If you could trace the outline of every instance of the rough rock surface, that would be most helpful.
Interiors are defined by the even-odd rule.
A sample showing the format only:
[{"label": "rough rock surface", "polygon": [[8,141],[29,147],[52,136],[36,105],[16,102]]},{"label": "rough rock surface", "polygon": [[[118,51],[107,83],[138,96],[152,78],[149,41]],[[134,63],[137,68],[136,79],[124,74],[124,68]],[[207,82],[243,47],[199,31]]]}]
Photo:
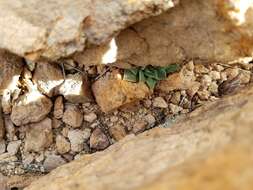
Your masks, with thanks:
[{"label": "rough rock surface", "polygon": [[31,151],[38,152],[42,151],[46,148],[50,146],[53,141],[52,127],[52,123],[51,119],[47,118],[42,121],[38,123],[31,124],[27,130],[26,134],[25,149],[27,152]]},{"label": "rough rock surface", "polygon": [[243,0],[208,0],[204,1],[194,0],[181,0],[179,5],[167,12],[159,16],[147,19],[132,26],[119,34],[115,39],[114,43],[111,42],[105,45],[95,48],[88,49],[83,52],[76,55],[75,59],[82,64],[87,65],[92,62],[94,64],[107,63],[102,61],[107,53],[112,52],[116,59],[112,62],[121,67],[125,63],[142,66],[150,65],[163,66],[173,63],[182,62],[183,60],[195,58],[205,59],[209,61],[231,61],[240,57],[253,56],[253,48],[252,44],[253,36],[253,20],[253,4],[252,0],[245,1]]},{"label": "rough rock surface", "polygon": [[1,105],[1,98],[0,100],[0,141],[4,138],[5,130],[4,122],[3,117]]},{"label": "rough rock surface", "polygon": [[50,97],[54,96],[52,95],[57,95],[56,89],[62,84],[64,80],[62,72],[58,65],[56,64],[45,62],[38,62],[36,66],[33,77],[33,82],[37,85],[38,89],[41,93],[46,95]]},{"label": "rough rock surface", "polygon": [[0,91],[0,95],[2,95],[4,90],[8,89],[11,90],[16,87],[20,75],[22,71],[23,66],[22,59],[6,51],[2,50],[0,50]]},{"label": "rough rock surface", "polygon": [[14,105],[12,109],[11,118],[12,122],[16,125],[19,126],[27,124],[33,122],[38,122],[45,118],[47,114],[51,111],[52,104],[51,100],[37,91],[35,90],[36,91],[28,92],[21,96],[18,100]]},{"label": "rough rock surface", "polygon": [[110,145],[109,139],[107,137],[103,132],[101,129],[97,128],[92,132],[92,133],[90,137],[90,147],[95,149],[98,150],[103,150]]},{"label": "rough rock surface", "polygon": [[29,0],[25,1],[19,0],[15,0],[11,2],[3,0],[0,4],[1,15],[0,16],[0,29],[1,27],[0,36],[2,36],[0,43],[0,48],[7,49],[21,56],[25,56],[32,59],[42,56],[51,59],[56,59],[60,57],[67,56],[77,51],[83,50],[86,42],[98,44],[106,41],[114,34],[132,24],[152,15],[156,15],[174,6],[173,1],[155,0],[141,0],[137,1],[113,0],[94,1],[88,0],[79,0],[75,1],[67,0],[62,1],[54,0],[46,0],[42,2],[39,0]]},{"label": "rough rock surface", "polygon": [[253,162],[252,157],[252,139],[253,131],[252,127],[253,93],[253,88],[251,87],[237,95],[231,96],[216,102],[211,103],[196,110],[189,115],[180,119],[174,124],[168,128],[161,127],[149,131],[137,137],[129,136],[119,143],[115,144],[105,151],[85,156],[73,162],[55,170],[48,175],[33,183],[24,190],[42,190],[50,189],[54,190],[87,189],[96,189],[100,190],[109,189],[139,189],[143,190],[156,189],[176,189],[180,190],[187,189],[191,190],[206,187],[210,189],[237,189],[237,187],[244,190],[251,189],[253,176],[252,171]]},{"label": "rough rock surface", "polygon": [[65,107],[67,108],[66,109],[63,116],[63,122],[73,127],[73,128],[77,128],[81,126],[83,121],[83,115],[78,107],[73,105],[69,105]]},{"label": "rough rock surface", "polygon": [[115,70],[115,72],[105,76],[97,80],[92,86],[92,88],[96,101],[101,108],[102,111],[107,112],[111,111],[123,105],[142,99],[146,97],[150,92],[148,87],[143,83],[132,83],[121,79],[122,76],[117,72]]}]

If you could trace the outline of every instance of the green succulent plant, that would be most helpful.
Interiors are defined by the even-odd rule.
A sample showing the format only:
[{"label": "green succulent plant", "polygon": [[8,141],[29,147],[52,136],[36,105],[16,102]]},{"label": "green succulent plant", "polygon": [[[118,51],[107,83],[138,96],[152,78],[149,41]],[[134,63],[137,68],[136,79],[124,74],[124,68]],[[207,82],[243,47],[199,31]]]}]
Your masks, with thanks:
[{"label": "green succulent plant", "polygon": [[144,67],[138,67],[124,70],[124,75],[123,79],[127,81],[134,82],[142,82],[146,83],[149,88],[153,90],[158,81],[163,80],[165,80],[168,74],[170,74],[179,70],[180,66],[177,64],[173,64],[166,67],[157,67],[149,66],[142,68]]}]

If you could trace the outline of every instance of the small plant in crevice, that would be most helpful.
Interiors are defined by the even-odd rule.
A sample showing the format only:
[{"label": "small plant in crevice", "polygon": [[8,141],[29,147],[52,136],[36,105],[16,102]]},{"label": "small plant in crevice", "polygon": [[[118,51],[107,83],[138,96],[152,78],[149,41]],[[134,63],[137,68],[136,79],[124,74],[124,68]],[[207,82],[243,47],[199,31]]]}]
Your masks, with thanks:
[{"label": "small plant in crevice", "polygon": [[167,75],[175,72],[179,70],[180,66],[177,64],[173,64],[165,67],[159,67],[149,66],[142,68],[144,67],[138,67],[124,70],[124,74],[123,79],[130,82],[143,82],[152,90],[154,89],[158,81],[167,79]]}]

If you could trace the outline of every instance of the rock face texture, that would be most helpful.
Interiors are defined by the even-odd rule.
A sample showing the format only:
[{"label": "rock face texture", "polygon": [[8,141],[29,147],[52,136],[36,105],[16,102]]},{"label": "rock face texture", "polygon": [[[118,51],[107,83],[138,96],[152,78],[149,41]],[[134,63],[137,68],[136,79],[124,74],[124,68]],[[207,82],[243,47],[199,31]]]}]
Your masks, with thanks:
[{"label": "rock face texture", "polygon": [[15,0],[11,2],[7,1],[0,1],[0,8],[1,12],[0,19],[0,25],[1,29],[0,34],[2,37],[0,41],[0,48],[7,49],[21,56],[25,56],[31,59],[37,58],[41,56],[51,59],[55,59],[69,55],[84,48],[86,43],[98,44],[104,42],[117,32],[129,25],[139,21],[149,16],[158,14],[174,6],[173,0],[142,0],[138,1],[112,0],[95,1],[87,0],[79,0],[75,1],[67,0],[62,1],[54,0],[46,0],[42,2],[38,0],[29,0],[25,1],[19,0]]},{"label": "rock face texture", "polygon": [[104,151],[91,155],[85,156],[73,162],[55,170],[48,175],[33,183],[24,190],[44,190],[48,189],[57,190],[69,190],[75,188],[76,190],[93,189],[103,190],[106,189],[139,189],[143,190],[154,189],[164,190],[169,189],[185,190],[198,189],[205,187],[209,189],[235,189],[239,188],[245,190],[251,189],[253,176],[252,142],[253,130],[252,125],[253,103],[253,86],[239,93],[216,102],[211,103],[196,110],[186,117],[183,117],[167,129],[168,122],[163,126],[149,131],[137,137],[129,136],[123,140]]},{"label": "rock face texture", "polygon": [[182,61],[186,59],[197,58],[205,59],[209,61],[230,61],[241,57],[253,55],[253,48],[252,44],[253,36],[252,28],[253,12],[253,0],[246,1],[240,0],[209,0],[205,1],[195,0],[181,0],[178,6],[159,16],[147,19],[130,27],[119,34],[115,39],[115,45],[110,44],[104,45],[97,48],[88,49],[83,52],[76,55],[75,59],[82,64],[86,65],[91,64],[109,63],[102,60],[108,52],[112,51],[114,46],[114,55],[117,57],[112,62],[121,67],[126,63],[140,66],[151,65],[158,65],[163,66]]},{"label": "rock face texture", "polygon": [[107,112],[111,111],[123,105],[145,98],[150,92],[148,87],[143,83],[133,83],[123,80],[121,75],[119,72],[115,71],[115,72],[105,76],[97,80],[92,86],[92,88],[96,101],[101,108],[102,111]]}]

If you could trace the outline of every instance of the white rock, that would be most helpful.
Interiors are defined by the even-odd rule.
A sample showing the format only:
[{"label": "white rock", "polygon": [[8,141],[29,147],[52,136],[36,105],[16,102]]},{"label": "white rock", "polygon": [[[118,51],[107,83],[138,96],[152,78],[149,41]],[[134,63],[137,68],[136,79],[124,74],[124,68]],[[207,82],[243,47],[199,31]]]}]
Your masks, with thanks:
[{"label": "white rock", "polygon": [[7,148],[7,152],[11,154],[9,155],[15,155],[18,151],[20,147],[22,142],[20,141],[22,140],[17,140],[19,141],[12,141],[8,144]]},{"label": "white rock", "polygon": [[156,97],[153,101],[153,106],[159,108],[167,108],[168,106],[167,102],[161,97]]},{"label": "white rock", "polygon": [[84,120],[90,123],[94,122],[97,118],[97,115],[96,114],[92,112],[93,113],[85,114],[84,116]]}]

